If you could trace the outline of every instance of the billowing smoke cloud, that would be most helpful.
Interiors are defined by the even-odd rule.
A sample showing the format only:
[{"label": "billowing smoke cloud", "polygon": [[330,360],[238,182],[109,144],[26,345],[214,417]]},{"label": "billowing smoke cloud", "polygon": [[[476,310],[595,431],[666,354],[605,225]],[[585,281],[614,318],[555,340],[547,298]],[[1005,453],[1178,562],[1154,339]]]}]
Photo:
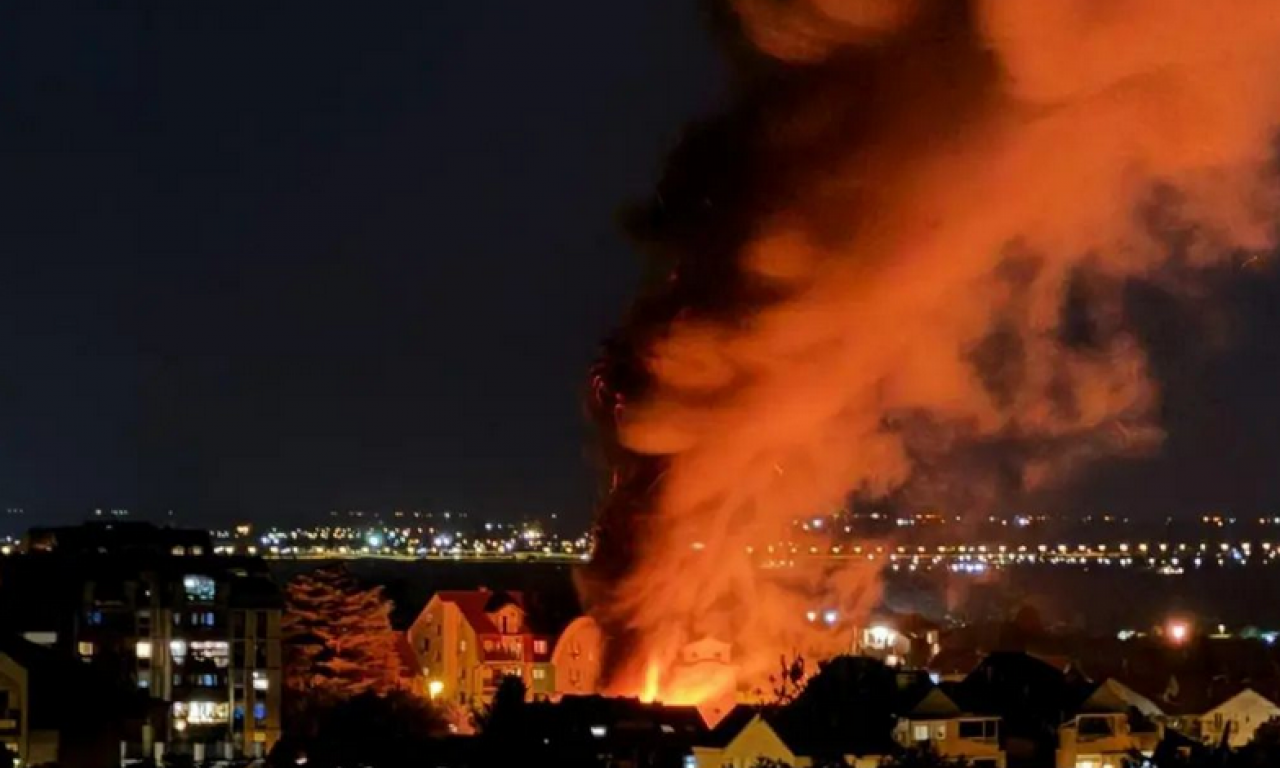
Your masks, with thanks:
[{"label": "billowing smoke cloud", "polygon": [[1277,204],[1269,166],[1280,113],[1280,10],[1272,0],[737,0],[715,8],[740,73],[731,110],[689,131],[652,203],[634,216],[633,230],[654,256],[658,275],[594,373],[594,401],[612,470],[594,565],[583,581],[585,599],[612,639],[610,670],[619,691],[655,687],[670,699],[705,699],[720,682],[681,680],[675,658],[683,644],[709,634],[729,641],[748,675],[776,665],[779,652],[814,644],[801,617],[818,595],[852,621],[877,598],[875,562],[850,570],[758,569],[746,550],[784,537],[792,519],[837,509],[850,493],[972,499],[977,506],[1006,486],[1022,490],[1048,487],[1085,461],[1157,446],[1156,395],[1143,349],[1125,323],[1124,286],[1176,261],[1194,269],[1271,248]]}]

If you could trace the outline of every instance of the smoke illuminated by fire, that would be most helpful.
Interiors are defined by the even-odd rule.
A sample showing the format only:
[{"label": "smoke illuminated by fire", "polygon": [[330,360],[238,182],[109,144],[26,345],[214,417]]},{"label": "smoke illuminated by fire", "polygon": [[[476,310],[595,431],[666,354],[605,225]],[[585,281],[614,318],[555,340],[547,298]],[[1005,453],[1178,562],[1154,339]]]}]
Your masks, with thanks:
[{"label": "smoke illuminated by fire", "polygon": [[[761,569],[747,547],[785,538],[792,520],[838,509],[851,493],[948,495],[959,473],[971,487],[994,483],[972,456],[996,453],[1017,491],[1048,487],[1085,460],[1150,450],[1158,444],[1157,397],[1143,348],[1125,322],[1124,286],[1170,267],[1193,271],[1272,248],[1277,205],[1270,161],[1280,113],[1280,13],[1272,0],[740,0],[720,9],[742,75],[728,114],[695,128],[675,156],[654,204],[634,218],[636,235],[663,267],[664,279],[640,301],[595,373],[591,399],[605,438],[611,482],[600,516],[596,559],[582,583],[585,600],[611,640],[606,674],[612,689],[673,701],[706,702],[732,683],[682,663],[682,648],[707,636],[728,641],[742,679],[760,679],[786,654],[836,652],[879,596],[877,562]],[[802,620],[815,607],[836,612],[836,626]]]}]

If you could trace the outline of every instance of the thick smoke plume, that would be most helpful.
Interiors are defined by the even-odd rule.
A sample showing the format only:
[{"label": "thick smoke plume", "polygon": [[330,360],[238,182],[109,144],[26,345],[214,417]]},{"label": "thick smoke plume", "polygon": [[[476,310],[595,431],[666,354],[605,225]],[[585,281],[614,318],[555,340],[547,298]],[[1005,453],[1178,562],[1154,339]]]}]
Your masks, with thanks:
[{"label": "thick smoke plume", "polygon": [[[758,568],[747,549],[785,538],[793,519],[837,510],[850,494],[954,497],[959,476],[977,505],[1003,484],[1023,491],[1048,487],[1082,462],[1157,446],[1156,394],[1142,347],[1126,325],[1124,285],[1177,263],[1192,270],[1272,248],[1277,205],[1270,164],[1280,112],[1280,5],[1268,0],[738,0],[713,8],[740,75],[728,113],[690,130],[653,201],[632,218],[637,238],[654,254],[658,275],[595,371],[592,396],[611,467],[609,494],[600,512],[596,557],[582,584],[587,603],[611,639],[607,675],[614,689],[699,702],[723,693],[727,679],[691,679],[677,664],[681,647],[707,635],[729,641],[745,676],[776,668],[778,655],[823,642],[803,614],[816,605],[839,608],[841,624],[856,621],[877,598],[877,562],[833,570]],[[984,450],[1002,456],[999,478],[982,469]]]}]

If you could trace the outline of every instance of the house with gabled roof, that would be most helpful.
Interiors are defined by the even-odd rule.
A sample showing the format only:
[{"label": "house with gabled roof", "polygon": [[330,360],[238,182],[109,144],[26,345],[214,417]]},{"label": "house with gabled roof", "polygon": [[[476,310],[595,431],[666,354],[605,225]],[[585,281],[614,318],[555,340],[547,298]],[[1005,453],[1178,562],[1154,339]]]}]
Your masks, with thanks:
[{"label": "house with gabled roof", "polygon": [[517,676],[523,680],[532,698],[548,698],[555,692],[554,668],[551,662],[551,638],[533,631],[521,592],[479,590],[441,591],[434,595],[407,631],[410,648],[417,659],[430,697],[443,703],[452,703],[465,707],[488,703],[505,676]]},{"label": "house with gabled roof", "polygon": [[835,735],[825,732],[799,712],[785,708],[739,705],[723,718],[693,750],[694,765],[698,768],[751,768],[762,761],[771,761],[796,768],[807,768],[820,758],[828,758],[837,751],[845,764],[857,768],[878,768],[887,757],[898,751],[892,740],[848,734]]},{"label": "house with gabled roof", "polygon": [[1068,711],[1059,730],[1056,764],[1059,768],[1121,768],[1129,763],[1134,754],[1152,755],[1161,738],[1161,731],[1152,715],[1156,709],[1154,703],[1116,680],[1110,679],[1084,689],[1084,694]]},{"label": "house with gabled roof", "polygon": [[962,760],[975,768],[1006,768],[1006,755],[1000,743],[1000,717],[969,712],[959,702],[962,696],[956,686],[934,686],[916,694],[914,700],[901,708],[894,734],[895,740],[905,748],[926,748],[945,758]]}]

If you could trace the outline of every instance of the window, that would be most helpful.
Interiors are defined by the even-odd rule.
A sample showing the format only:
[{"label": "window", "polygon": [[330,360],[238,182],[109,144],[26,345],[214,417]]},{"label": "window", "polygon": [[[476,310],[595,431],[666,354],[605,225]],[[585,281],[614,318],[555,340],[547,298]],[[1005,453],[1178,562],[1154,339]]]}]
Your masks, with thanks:
[{"label": "window", "polygon": [[203,554],[203,548],[199,545],[190,547],[190,551],[192,555],[199,556]]},{"label": "window", "polygon": [[917,724],[913,726],[913,740],[917,742],[924,742],[929,740],[930,736],[930,727],[926,724]]},{"label": "window", "polygon": [[532,671],[532,678],[535,680],[544,680],[546,677],[546,670],[540,667],[535,667]]},{"label": "window", "polygon": [[1077,730],[1078,738],[1083,740],[1111,737],[1114,733],[1114,724],[1111,718],[1106,716],[1080,716],[1077,722]]},{"label": "window", "polygon": [[140,672],[137,677],[137,687],[140,689],[149,689],[150,685],[150,676],[148,672]]},{"label": "window", "polygon": [[188,602],[203,603],[213,602],[216,597],[216,583],[213,578],[203,575],[185,575],[183,579],[183,587]]},{"label": "window", "polygon": [[215,626],[215,614],[212,612],[206,612],[204,615],[204,626],[211,627]]},{"label": "window", "polygon": [[181,556],[185,554],[185,549],[181,546],[173,546],[170,553],[174,556]]},{"label": "window", "polygon": [[241,611],[237,611],[232,614],[233,635],[237,638],[242,638],[245,636],[246,614]]},{"label": "window", "polygon": [[946,740],[946,724],[936,724],[934,727],[934,740],[940,742]]},{"label": "window", "polygon": [[269,680],[265,671],[255,670],[252,674],[252,684],[254,689],[260,691],[265,691],[269,689]]},{"label": "window", "polygon": [[467,644],[465,639],[459,641],[459,653],[465,653],[467,649]]},{"label": "window", "polygon": [[547,653],[548,645],[546,640],[534,640],[534,652],[541,655]]},{"label": "window", "polygon": [[984,740],[995,740],[998,735],[998,723],[994,720],[961,720],[958,726],[958,734],[961,739]]},{"label": "window", "polygon": [[256,637],[259,639],[264,639],[268,637],[269,619],[269,614],[265,611],[257,611],[255,619],[255,625]]},{"label": "window", "polygon": [[80,641],[77,645],[78,654],[83,658],[88,659],[93,657],[95,650],[94,642],[84,641]]},{"label": "window", "polygon": [[150,659],[152,656],[152,645],[150,640],[141,640],[136,643],[136,655],[138,659]]},{"label": "window", "polygon": [[93,610],[88,613],[87,618],[87,623],[92,626],[101,626],[103,622],[103,615],[101,611],[97,610]]},{"label": "window", "polygon": [[231,709],[227,702],[203,702],[174,702],[173,707],[173,715],[176,720],[184,720],[194,725],[224,723],[230,721]]},{"label": "window", "polygon": [[266,719],[267,715],[265,703],[258,702],[253,705],[253,714],[256,725],[261,725]]},{"label": "window", "polygon": [[189,646],[193,661],[203,661],[212,662],[219,668],[228,667],[229,645],[228,641],[192,641]]},{"label": "window", "polygon": [[170,653],[173,658],[175,663],[179,664],[183,663],[187,654],[188,647],[185,640],[175,639],[170,642]]}]

